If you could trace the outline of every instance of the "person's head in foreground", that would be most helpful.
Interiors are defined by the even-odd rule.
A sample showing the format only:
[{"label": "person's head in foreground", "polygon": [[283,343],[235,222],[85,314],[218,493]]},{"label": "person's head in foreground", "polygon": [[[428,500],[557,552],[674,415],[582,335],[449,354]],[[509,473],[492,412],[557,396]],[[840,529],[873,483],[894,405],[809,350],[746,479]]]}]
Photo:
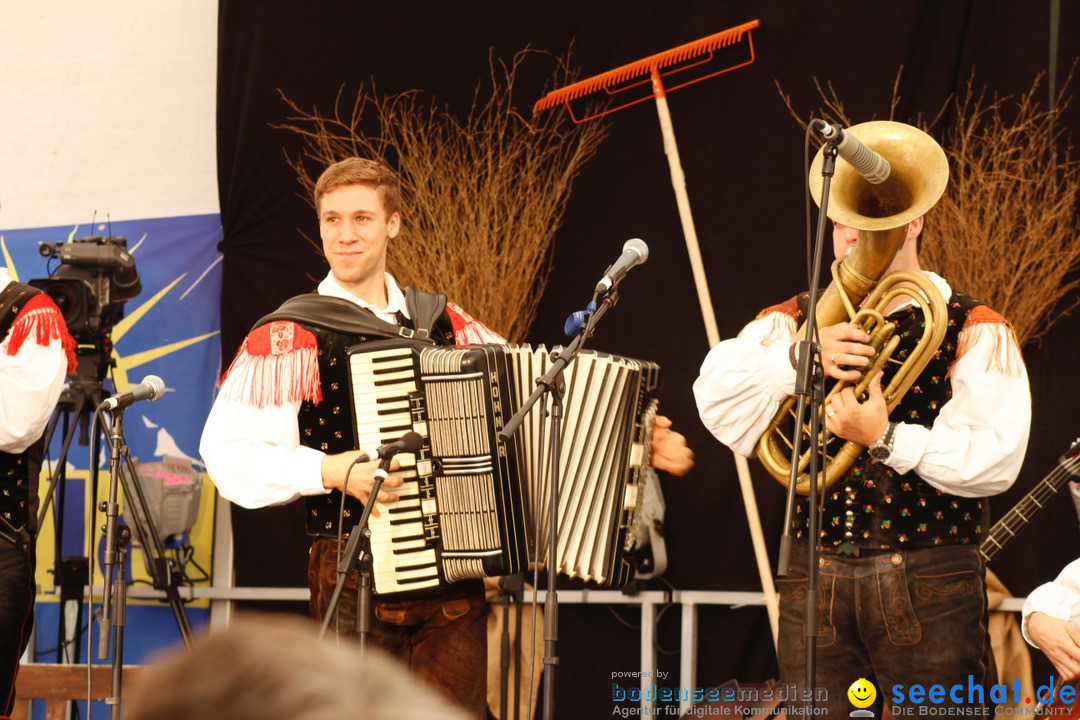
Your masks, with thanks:
[{"label": "person's head in foreground", "polygon": [[131,681],[125,702],[126,720],[385,720],[466,720],[467,715],[411,674],[393,658],[369,646],[361,659],[358,645],[351,640],[319,639],[315,623],[293,616],[241,615],[228,630],[202,639],[190,650],[174,651]]}]

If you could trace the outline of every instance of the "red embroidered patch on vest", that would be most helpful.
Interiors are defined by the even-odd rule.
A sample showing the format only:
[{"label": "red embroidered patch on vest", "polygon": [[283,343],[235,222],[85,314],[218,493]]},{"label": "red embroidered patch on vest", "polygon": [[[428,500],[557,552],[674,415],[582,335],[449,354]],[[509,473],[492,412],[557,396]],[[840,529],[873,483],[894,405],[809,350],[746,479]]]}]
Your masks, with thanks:
[{"label": "red embroidered patch on vest", "polygon": [[256,356],[279,355],[307,348],[317,348],[317,341],[315,335],[292,321],[273,321],[254,329],[244,342],[248,353]]}]

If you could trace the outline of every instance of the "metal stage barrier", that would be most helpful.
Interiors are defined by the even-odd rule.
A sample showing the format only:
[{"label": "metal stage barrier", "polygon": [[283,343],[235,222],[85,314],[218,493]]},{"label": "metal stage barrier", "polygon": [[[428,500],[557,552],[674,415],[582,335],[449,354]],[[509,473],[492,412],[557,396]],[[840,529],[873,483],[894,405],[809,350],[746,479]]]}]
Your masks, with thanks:
[{"label": "metal stage barrier", "polygon": [[[681,607],[680,655],[678,688],[697,688],[698,610],[700,606],[724,605],[735,608],[764,605],[764,594],[760,592],[679,590],[673,592],[652,590],[630,595],[614,590],[559,590],[559,604],[596,605],[640,605],[641,616],[640,659],[642,698],[655,681],[651,674],[656,668],[655,623],[658,608],[670,603]],[[309,601],[308,588],[252,587],[197,587],[179,589],[183,599],[209,599],[211,603],[211,627],[223,627],[231,620],[232,601]],[[144,586],[132,586],[128,592],[129,597],[147,599],[164,597],[163,593]],[[1020,612],[1025,598],[1007,598],[996,610]],[[542,605],[547,593],[541,589],[537,594],[537,601]],[[687,712],[692,702],[683,699],[680,712]],[[643,700],[642,707],[651,709],[656,702]],[[526,593],[527,605],[531,600],[531,593]]]}]

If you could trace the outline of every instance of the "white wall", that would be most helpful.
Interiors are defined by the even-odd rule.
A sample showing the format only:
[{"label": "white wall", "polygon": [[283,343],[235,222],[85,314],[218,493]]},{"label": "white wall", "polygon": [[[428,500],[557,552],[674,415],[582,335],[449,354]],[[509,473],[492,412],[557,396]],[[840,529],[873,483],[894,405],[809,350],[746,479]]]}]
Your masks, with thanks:
[{"label": "white wall", "polygon": [[3,0],[0,4],[0,229],[12,229],[89,223],[96,211],[98,221],[218,213],[215,146],[215,109],[217,0]]}]

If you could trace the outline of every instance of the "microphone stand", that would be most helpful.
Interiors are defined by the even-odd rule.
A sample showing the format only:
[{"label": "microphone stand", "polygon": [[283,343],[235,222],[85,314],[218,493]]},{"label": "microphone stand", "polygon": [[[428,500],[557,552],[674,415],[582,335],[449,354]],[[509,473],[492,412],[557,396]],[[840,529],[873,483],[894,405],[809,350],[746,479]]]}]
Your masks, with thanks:
[{"label": "microphone stand", "polygon": [[363,656],[370,629],[372,590],[372,560],[370,546],[370,532],[368,521],[382,484],[388,475],[392,460],[393,454],[382,459],[379,467],[374,474],[374,480],[369,498],[358,521],[350,532],[349,540],[339,562],[337,582],[321,626],[319,637],[325,636],[338,605],[348,577],[359,567],[360,571],[360,580],[358,590],[357,619],[357,633],[360,646],[360,654]]},{"label": "microphone stand", "polygon": [[557,564],[557,539],[563,406],[565,382],[561,374],[568,364],[574,360],[586,340],[592,333],[597,322],[618,300],[615,284],[599,297],[594,296],[593,301],[600,300],[599,306],[590,313],[588,320],[568,346],[559,351],[552,351],[553,361],[548,371],[536,381],[537,388],[497,434],[500,442],[506,442],[516,431],[532,407],[541,397],[548,395],[551,400],[551,437],[550,456],[551,470],[547,578],[547,592],[545,600],[544,639],[545,643],[543,681],[544,686],[543,715],[545,720],[554,719],[554,672],[559,660],[556,654],[558,635],[558,608],[556,584]]},{"label": "microphone stand", "polygon": [[105,701],[111,708],[111,720],[121,720],[123,640],[126,623],[126,596],[125,569],[131,533],[125,525],[118,523],[118,490],[120,475],[120,464],[123,453],[123,407],[112,411],[110,438],[110,476],[109,499],[101,504],[100,509],[105,512],[104,589],[99,635],[98,658],[102,660],[109,656],[109,629],[111,625],[113,644],[112,677],[111,694]]},{"label": "microphone stand", "polygon": [[808,493],[807,518],[808,522],[807,581],[804,627],[806,654],[804,683],[808,691],[807,710],[812,713],[816,680],[816,658],[819,623],[818,612],[818,566],[820,554],[819,509],[823,502],[824,488],[819,488],[818,476],[819,452],[824,455],[821,443],[820,408],[823,401],[823,367],[819,357],[820,346],[814,341],[817,335],[816,307],[818,302],[821,263],[830,189],[838,151],[836,142],[830,141],[823,147],[822,182],[820,208],[816,230],[805,337],[797,344],[798,362],[795,392],[797,400],[783,534],[781,538],[778,562],[778,575],[785,578],[789,572],[793,537],[792,528],[801,453],[803,418],[809,408],[809,441],[813,448],[809,460],[808,472],[811,481]]}]

